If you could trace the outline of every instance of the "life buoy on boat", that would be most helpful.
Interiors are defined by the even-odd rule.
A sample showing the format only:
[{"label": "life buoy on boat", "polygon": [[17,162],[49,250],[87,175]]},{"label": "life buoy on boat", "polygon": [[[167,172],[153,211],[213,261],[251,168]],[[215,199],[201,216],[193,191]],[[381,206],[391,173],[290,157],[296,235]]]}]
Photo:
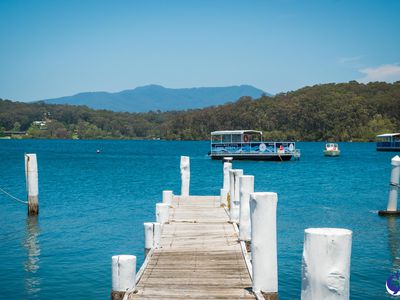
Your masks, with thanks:
[{"label": "life buoy on boat", "polygon": [[249,142],[249,136],[245,134],[244,136],[243,134],[243,140],[245,143]]},{"label": "life buoy on boat", "polygon": [[266,149],[267,148],[265,144],[263,143],[262,142],[259,146],[259,150],[262,152],[264,152]]}]

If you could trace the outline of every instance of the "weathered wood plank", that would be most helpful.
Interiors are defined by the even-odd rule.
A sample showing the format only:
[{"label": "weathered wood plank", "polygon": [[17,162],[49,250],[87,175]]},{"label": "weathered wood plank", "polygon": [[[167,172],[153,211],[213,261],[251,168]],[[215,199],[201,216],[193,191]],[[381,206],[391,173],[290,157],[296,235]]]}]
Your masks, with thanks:
[{"label": "weathered wood plank", "polygon": [[229,219],[224,209],[220,207],[218,197],[191,196],[193,197],[174,197],[170,211],[170,223],[164,225],[160,249],[155,249],[143,274],[137,286],[138,292],[130,296],[130,299],[195,299],[256,299],[251,292],[251,280],[241,250],[237,235],[232,224],[228,223]]}]

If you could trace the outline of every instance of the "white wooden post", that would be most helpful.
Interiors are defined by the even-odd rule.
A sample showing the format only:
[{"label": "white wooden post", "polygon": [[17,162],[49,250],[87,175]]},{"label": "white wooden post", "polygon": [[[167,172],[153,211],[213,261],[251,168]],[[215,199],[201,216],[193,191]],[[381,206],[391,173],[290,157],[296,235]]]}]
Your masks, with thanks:
[{"label": "white wooden post", "polygon": [[235,192],[234,185],[234,175],[235,169],[230,169],[229,172],[229,197],[228,206],[229,210],[232,204],[231,204],[233,200],[234,196],[234,190]]},{"label": "white wooden post", "polygon": [[155,222],[146,222],[145,224],[144,222],[145,242],[145,255],[147,255],[151,248],[158,248],[160,247],[161,233],[161,223]]},{"label": "white wooden post", "polygon": [[224,189],[220,189],[220,203],[221,205],[228,206],[228,196],[229,190]]},{"label": "white wooden post", "polygon": [[233,161],[233,157],[223,157],[222,162],[225,163],[223,162],[227,162],[231,163]]},{"label": "white wooden post", "polygon": [[393,212],[397,211],[398,192],[399,188],[400,172],[400,157],[397,155],[391,159],[391,167],[392,165],[390,184],[389,198],[388,199],[387,211]]},{"label": "white wooden post", "polygon": [[36,154],[25,154],[25,165],[26,183],[28,198],[28,215],[36,215],[39,213],[38,190],[38,176],[37,159]]},{"label": "white wooden post", "polygon": [[113,300],[122,299],[125,293],[130,293],[134,291],[136,286],[136,256],[130,255],[117,255],[112,257],[112,288],[111,299]]},{"label": "white wooden post", "polygon": [[302,283],[301,300],[318,300],[322,299],[341,300],[345,300],[349,299],[350,260],[351,255],[352,231],[346,229],[330,228],[310,228],[305,230],[302,269]]},{"label": "white wooden post", "polygon": [[222,188],[226,190],[229,190],[230,179],[229,176],[229,170],[233,169],[232,168],[232,163],[228,162],[224,162],[223,165],[223,186]]},{"label": "white wooden post", "polygon": [[230,169],[230,174],[234,173],[232,174],[234,175],[229,178],[231,179],[230,184],[231,190],[233,194],[230,195],[230,221],[238,223],[239,221],[239,209],[240,201],[239,196],[240,198],[239,191],[239,184],[238,180],[239,176],[243,175],[243,170],[241,169],[234,169],[232,173]]},{"label": "white wooden post", "polygon": [[148,252],[154,245],[154,234],[153,223],[149,222],[145,222],[144,225],[145,244],[145,254],[146,256]]},{"label": "white wooden post", "polygon": [[157,203],[156,206],[156,221],[162,225],[165,223],[168,223],[169,217],[169,205],[165,203]]},{"label": "white wooden post", "polygon": [[173,204],[172,203],[173,195],[173,191],[169,190],[166,190],[162,192],[162,199],[163,203],[165,203],[169,205]]},{"label": "white wooden post", "polygon": [[161,232],[162,228],[161,227],[161,223],[155,222],[153,224],[153,239],[154,237],[153,243],[153,247],[155,248],[159,248],[162,246],[160,245],[161,239]]},{"label": "white wooden post", "polygon": [[224,162],[223,165],[223,186],[221,190],[220,191],[220,201],[221,205],[225,205],[226,206],[228,205],[227,200],[228,193],[229,191],[230,179],[229,170],[233,169],[232,168],[232,163],[228,162]]},{"label": "white wooden post", "polygon": [[239,225],[240,223],[239,230],[239,239],[243,241],[251,241],[251,234],[250,211],[250,194],[254,192],[254,176],[250,175],[243,175],[239,177],[239,190],[240,202]]},{"label": "white wooden post", "polygon": [[278,197],[276,193],[268,192],[250,193],[251,238],[251,251],[252,261],[253,283],[253,291],[258,292],[260,291],[271,294],[273,297],[278,291],[277,255],[276,221],[276,213]]},{"label": "white wooden post", "polygon": [[189,196],[190,176],[190,158],[187,156],[181,156],[180,166],[181,174],[181,195],[184,196]]}]

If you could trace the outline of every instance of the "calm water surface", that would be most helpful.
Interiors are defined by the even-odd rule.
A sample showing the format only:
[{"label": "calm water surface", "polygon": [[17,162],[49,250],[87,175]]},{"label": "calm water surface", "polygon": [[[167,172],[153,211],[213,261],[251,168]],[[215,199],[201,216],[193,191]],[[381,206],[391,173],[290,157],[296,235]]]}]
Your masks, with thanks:
[{"label": "calm water surface", "polygon": [[[111,256],[117,254],[137,254],[139,267],[143,260],[143,221],[154,221],[155,204],[161,200],[161,190],[172,189],[177,195],[180,190],[179,156],[187,155],[191,156],[191,193],[201,195],[218,194],[222,183],[222,162],[212,161],[205,155],[209,149],[208,142],[122,141],[82,141],[0,140],[0,187],[22,199],[26,199],[23,154],[31,152],[38,153],[40,217],[28,219],[25,206],[0,194],[0,299],[108,299],[111,286]],[[373,143],[341,143],[342,156],[336,158],[324,157],[322,153],[324,143],[297,143],[302,150],[301,161],[281,162],[234,162],[234,167],[244,169],[245,174],[255,175],[255,191],[273,191],[278,193],[278,257],[280,299],[299,299],[301,287],[301,260],[304,229],[308,227],[343,227],[353,230],[353,247],[351,265],[351,299],[390,299],[385,289],[385,281],[391,272],[400,268],[400,225],[398,219],[378,217],[376,211],[386,207],[390,169],[390,160],[396,153],[377,153]]]}]

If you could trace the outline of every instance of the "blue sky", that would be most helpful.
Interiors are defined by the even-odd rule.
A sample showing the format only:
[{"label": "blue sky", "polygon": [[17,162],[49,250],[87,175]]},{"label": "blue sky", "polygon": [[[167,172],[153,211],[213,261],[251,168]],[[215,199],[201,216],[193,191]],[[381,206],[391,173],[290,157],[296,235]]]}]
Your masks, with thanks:
[{"label": "blue sky", "polygon": [[206,1],[168,1],[34,0],[28,1],[0,0],[0,98],[27,101],[63,96],[85,91],[118,91],[148,84],[159,84],[171,88],[250,84],[271,93],[283,92],[314,84],[355,80],[362,82],[400,80],[400,1],[298,1],[290,0],[268,1],[226,1],[220,0]]}]

